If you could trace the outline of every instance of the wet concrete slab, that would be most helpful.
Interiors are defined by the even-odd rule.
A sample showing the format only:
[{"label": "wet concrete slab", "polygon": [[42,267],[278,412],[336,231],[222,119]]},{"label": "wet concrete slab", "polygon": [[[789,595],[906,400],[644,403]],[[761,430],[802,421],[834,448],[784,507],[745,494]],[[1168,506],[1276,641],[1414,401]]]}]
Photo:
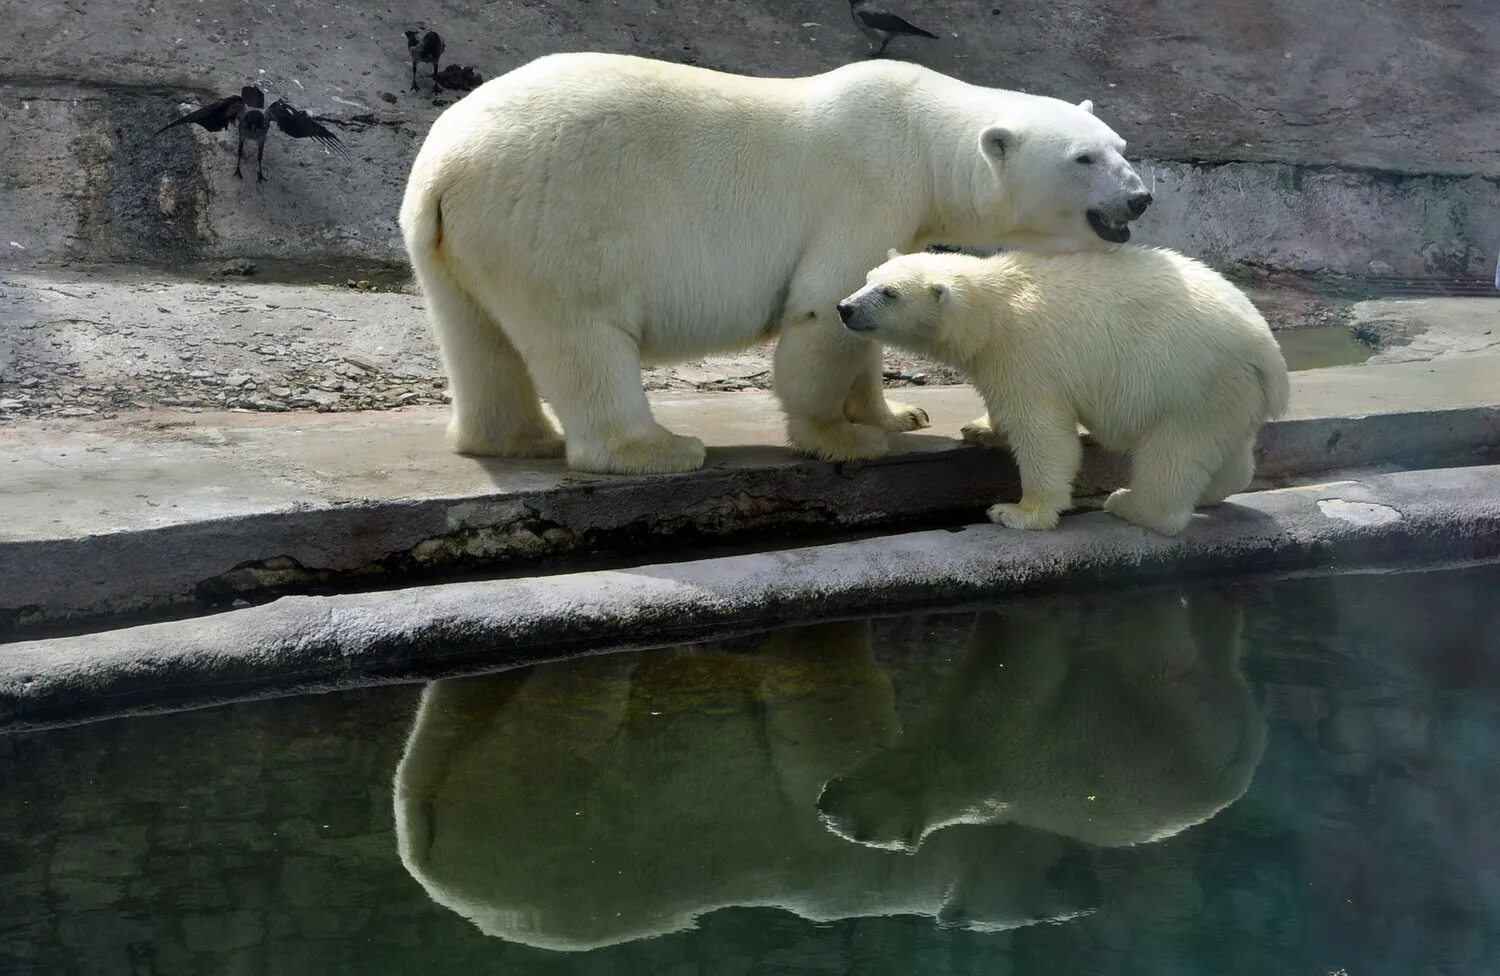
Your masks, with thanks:
[{"label": "wet concrete slab", "polygon": [[[961,444],[958,428],[981,412],[978,398],[967,386],[905,390],[933,416],[931,430],[895,437],[893,454],[876,462],[840,464],[810,460],[783,446],[783,422],[772,398],[764,394],[661,396],[655,402],[658,417],[672,429],[699,435],[711,446],[706,468],[686,475],[625,477],[580,474],[555,461],[485,460],[456,456],[444,444],[445,409],[434,407],[370,414],[140,412],[107,421],[37,421],[12,424],[0,438],[0,641],[45,626],[176,608],[222,605],[311,587],[352,588],[602,555],[643,556],[706,540],[803,536],[975,517],[985,506],[1019,491],[1009,454]],[[1262,432],[1261,483],[1274,484],[1350,467],[1461,464],[1500,446],[1500,355],[1317,370],[1294,375],[1291,412]],[[1118,486],[1125,470],[1121,458],[1090,447],[1077,494],[1082,498]]]}]

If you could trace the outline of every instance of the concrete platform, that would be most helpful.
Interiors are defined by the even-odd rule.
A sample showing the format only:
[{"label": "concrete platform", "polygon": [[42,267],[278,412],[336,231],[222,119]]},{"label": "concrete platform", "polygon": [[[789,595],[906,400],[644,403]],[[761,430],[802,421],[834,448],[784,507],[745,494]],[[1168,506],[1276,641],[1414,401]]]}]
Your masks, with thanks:
[{"label": "concrete platform", "polygon": [[[1016,474],[1007,453],[965,446],[955,439],[959,426],[980,413],[978,398],[967,387],[907,390],[934,418],[931,431],[899,436],[894,454],[875,463],[835,464],[801,458],[780,444],[783,424],[770,396],[759,394],[665,397],[655,401],[659,418],[671,428],[700,435],[711,445],[707,468],[693,474],[663,477],[593,476],[567,471],[560,462],[486,461],[455,456],[443,445],[444,408],[426,408],[370,415],[144,412],[102,422],[37,421],[0,430],[0,640],[127,615],[220,605],[316,588],[347,589],[586,556],[661,557],[683,543],[854,531],[913,523],[975,520],[985,505],[1018,493]],[[1321,370],[1294,375],[1293,411],[1261,437],[1262,485],[1364,466],[1452,465],[1500,447],[1500,355]],[[1079,485],[1080,497],[1119,485],[1122,460],[1091,447]]]},{"label": "concrete platform", "polygon": [[280,694],[500,668],[594,652],[661,645],[797,623],[981,601],[1029,591],[1118,586],[1170,579],[1206,580],[1225,575],[1333,572],[1484,561],[1500,558],[1500,466],[1399,473],[1241,495],[1197,517],[1182,535],[1169,540],[1097,511],[1067,516],[1055,532],[1023,533],[984,524],[788,550],[550,577],[459,583],[326,597],[290,597],[262,606],[208,616],[72,637],[13,643],[0,649],[0,728],[23,728]]}]

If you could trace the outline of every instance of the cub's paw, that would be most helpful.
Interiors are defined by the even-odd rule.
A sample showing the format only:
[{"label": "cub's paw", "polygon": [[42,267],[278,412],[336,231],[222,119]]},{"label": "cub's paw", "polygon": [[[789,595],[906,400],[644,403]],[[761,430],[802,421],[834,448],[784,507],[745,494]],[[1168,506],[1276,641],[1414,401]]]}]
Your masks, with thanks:
[{"label": "cub's paw", "polygon": [[1050,530],[1055,528],[1059,521],[1059,509],[1037,505],[1023,499],[1018,504],[1002,503],[991,506],[986,513],[990,521],[1008,528],[1023,530]]},{"label": "cub's paw", "polygon": [[1119,518],[1164,535],[1174,536],[1180,533],[1192,519],[1193,513],[1191,508],[1165,510],[1147,503],[1138,492],[1127,489],[1119,489],[1112,493],[1104,503],[1105,510]]}]

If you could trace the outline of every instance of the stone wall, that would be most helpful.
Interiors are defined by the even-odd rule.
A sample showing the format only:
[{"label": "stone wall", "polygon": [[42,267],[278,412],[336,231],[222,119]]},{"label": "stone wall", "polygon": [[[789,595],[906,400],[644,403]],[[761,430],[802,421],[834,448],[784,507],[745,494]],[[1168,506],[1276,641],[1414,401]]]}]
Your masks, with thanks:
[{"label": "stone wall", "polygon": [[[159,0],[153,5],[70,0],[17,6],[0,43],[0,246],[14,258],[61,255],[150,262],[233,256],[402,258],[395,219],[407,167],[440,106],[427,88],[412,93],[402,30],[420,20],[445,34],[448,60],[474,65],[488,78],[548,52],[586,49],[628,52],[754,74],[812,74],[865,55],[842,0],[712,0],[580,2],[425,0],[395,8],[306,0],[245,4],[224,0]],[[1478,1],[1436,5],[1422,0],[1225,0],[1209,12],[1194,0],[1059,0],[998,5],[926,0],[906,12],[941,38],[893,44],[894,52],[972,81],[1097,102],[1100,114],[1128,139],[1143,168],[1156,171],[1159,202],[1141,239],[1180,246],[1217,260],[1366,273],[1373,262],[1407,274],[1482,274],[1500,243],[1500,105],[1481,79],[1500,54],[1500,22]],[[233,179],[233,137],[192,128],[154,137],[149,133],[182,110],[253,81],[328,121],[354,152],[348,161],[273,133],[267,147],[268,184]]]}]

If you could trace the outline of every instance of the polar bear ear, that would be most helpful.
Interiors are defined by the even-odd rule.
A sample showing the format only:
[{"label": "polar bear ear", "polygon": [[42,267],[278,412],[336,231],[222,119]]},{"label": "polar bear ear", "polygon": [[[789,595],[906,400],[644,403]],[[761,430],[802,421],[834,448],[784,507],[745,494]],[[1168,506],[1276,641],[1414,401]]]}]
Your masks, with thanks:
[{"label": "polar bear ear", "polygon": [[902,252],[898,249],[894,248],[890,248],[887,253],[886,258],[888,261],[903,256]]},{"label": "polar bear ear", "polygon": [[1078,107],[1089,114],[1094,114],[1094,103],[1089,99],[1085,99],[1078,104]]},{"label": "polar bear ear", "polygon": [[940,306],[947,305],[951,299],[951,289],[950,285],[944,282],[932,282],[929,287],[931,292]]},{"label": "polar bear ear", "polygon": [[1000,126],[990,126],[981,134],[980,143],[982,151],[992,160],[999,161],[1015,148],[1018,142],[1018,137],[1013,130]]}]

